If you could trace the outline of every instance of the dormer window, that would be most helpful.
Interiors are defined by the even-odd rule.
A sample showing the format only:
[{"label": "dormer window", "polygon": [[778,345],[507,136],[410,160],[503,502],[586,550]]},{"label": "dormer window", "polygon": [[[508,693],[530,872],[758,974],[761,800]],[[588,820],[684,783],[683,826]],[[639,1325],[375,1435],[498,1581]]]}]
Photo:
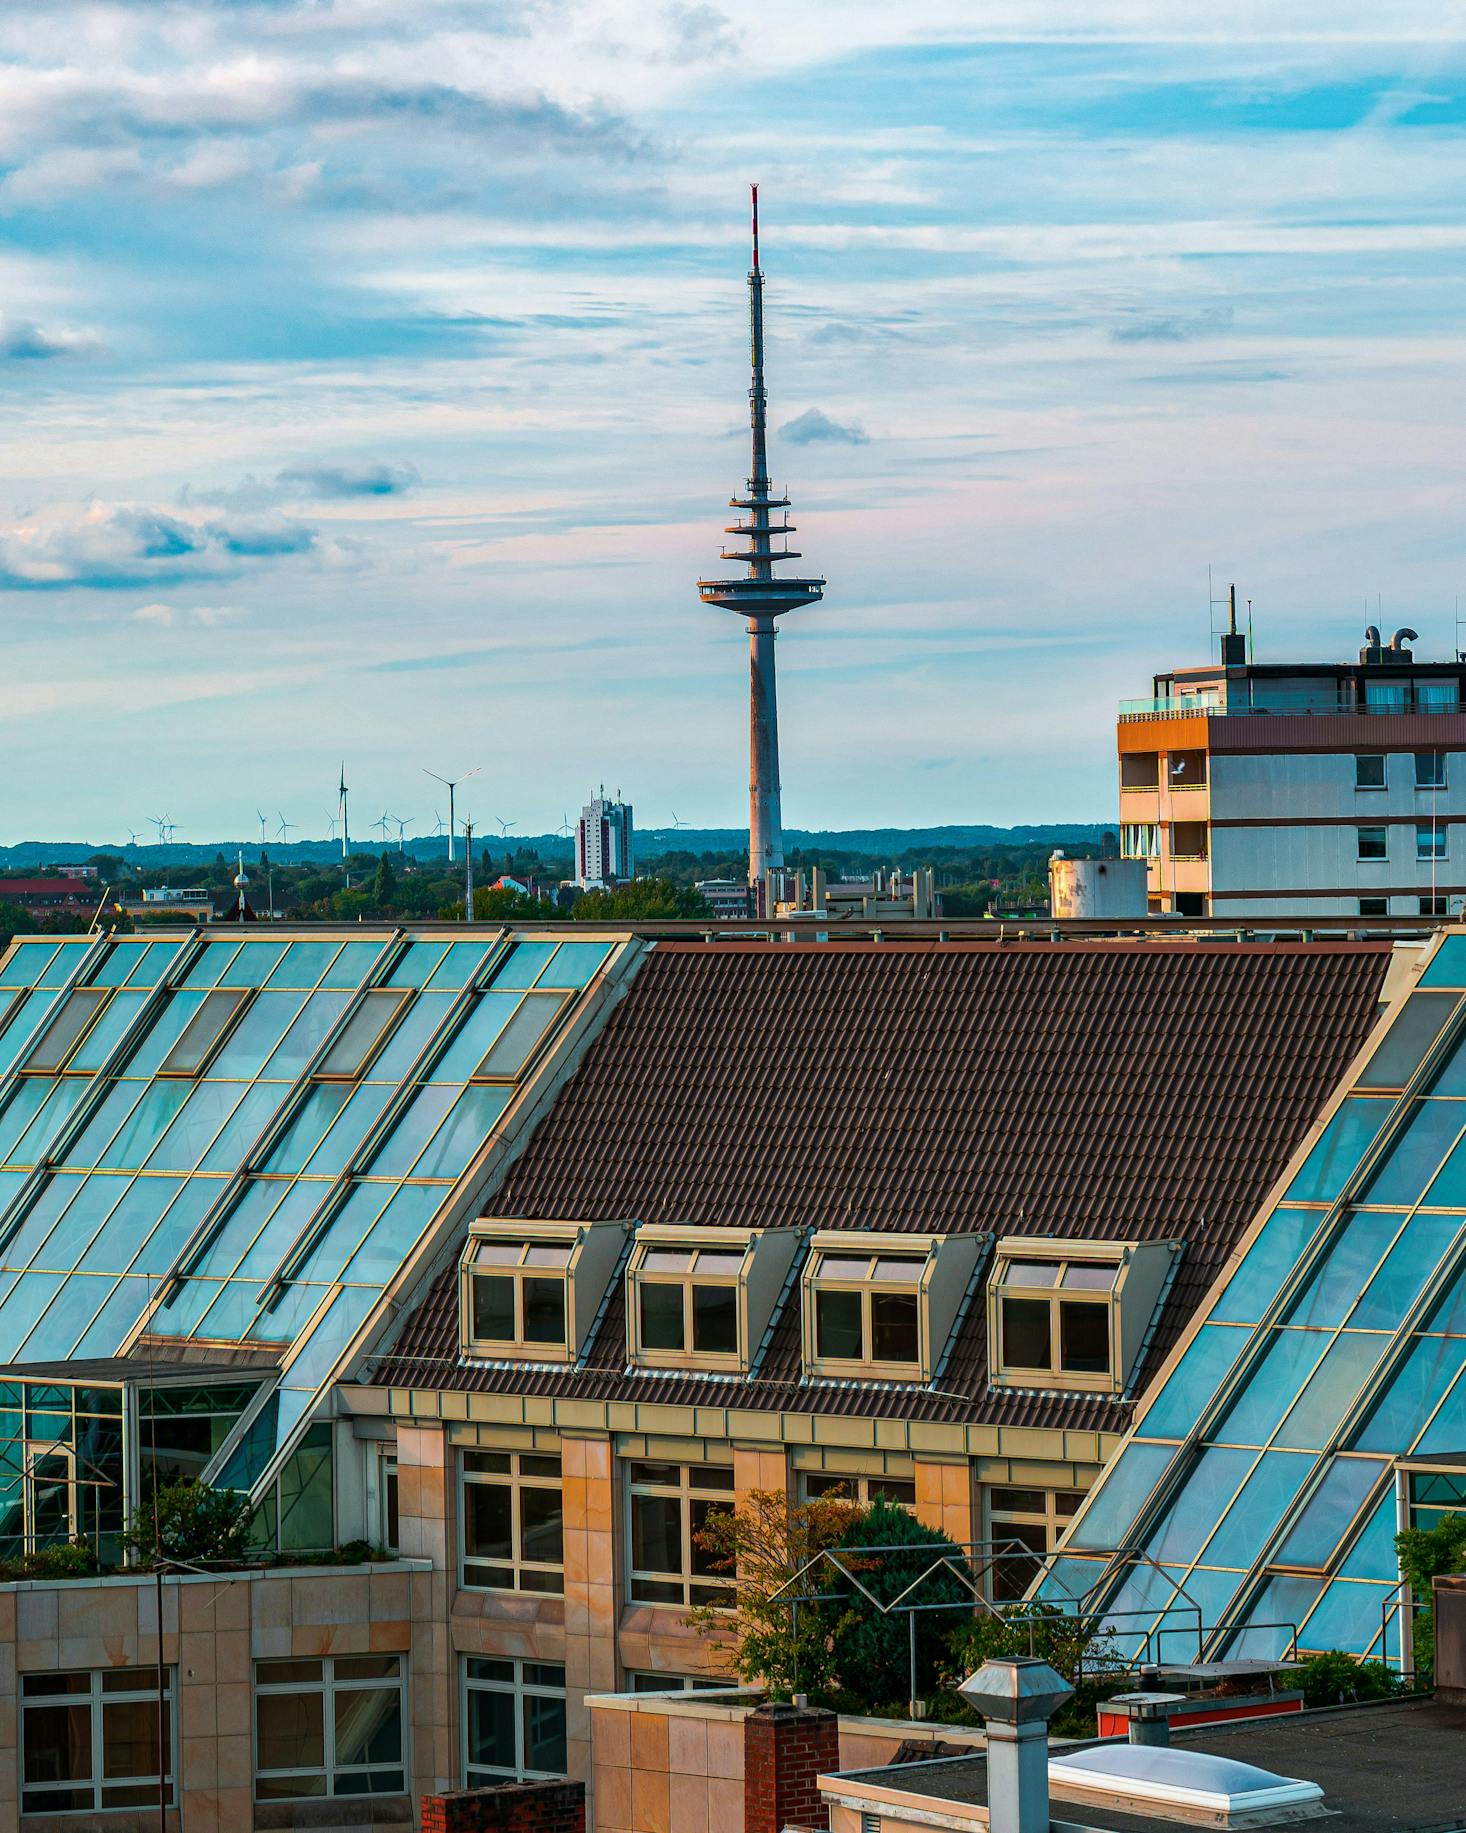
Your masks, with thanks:
[{"label": "dormer window", "polygon": [[639,1230],[628,1271],[628,1351],[631,1361],[641,1367],[697,1367],[713,1371],[746,1372],[792,1259],[796,1237],[794,1230],[752,1230],[645,1225]]},{"label": "dormer window", "polygon": [[978,1236],[922,1237],[831,1230],[816,1235],[804,1276],[805,1367],[810,1373],[912,1381],[930,1380],[942,1353],[983,1241]]},{"label": "dormer window", "polygon": [[1173,1244],[1069,1241],[1019,1237],[1000,1241],[989,1289],[989,1336],[992,1384],[996,1386],[1121,1391],[1142,1344],[1173,1257]]},{"label": "dormer window", "polygon": [[584,1345],[625,1240],[625,1229],[618,1223],[577,1224],[484,1219],[474,1225],[460,1261],[461,1346],[471,1356],[562,1362],[575,1359]]}]

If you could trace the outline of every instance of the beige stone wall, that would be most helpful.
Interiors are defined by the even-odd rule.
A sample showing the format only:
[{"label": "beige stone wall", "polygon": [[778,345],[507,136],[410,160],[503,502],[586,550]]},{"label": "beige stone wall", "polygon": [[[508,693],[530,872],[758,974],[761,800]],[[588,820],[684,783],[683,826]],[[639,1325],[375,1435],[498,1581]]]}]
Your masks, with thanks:
[{"label": "beige stone wall", "polygon": [[643,1695],[593,1698],[590,1703],[595,1833],[743,1833],[743,1721],[757,1700],[752,1696],[746,1706],[693,1695],[669,1696]]},{"label": "beige stone wall", "polygon": [[916,1514],[923,1523],[944,1534],[958,1546],[968,1545],[981,1537],[974,1516],[974,1489],[971,1464],[967,1461],[949,1462],[918,1458],[915,1464]]},{"label": "beige stone wall", "polygon": [[[162,1659],[176,1673],[178,1769],[186,1806],[187,1833],[236,1833],[253,1825],[252,1664],[257,1659],[379,1652],[409,1654],[430,1610],[429,1571],[398,1562],[377,1566],[165,1578],[162,1597]],[[18,1684],[25,1673],[149,1666],[158,1662],[158,1596],[151,1576],[0,1585],[0,1831],[18,1826]]]}]

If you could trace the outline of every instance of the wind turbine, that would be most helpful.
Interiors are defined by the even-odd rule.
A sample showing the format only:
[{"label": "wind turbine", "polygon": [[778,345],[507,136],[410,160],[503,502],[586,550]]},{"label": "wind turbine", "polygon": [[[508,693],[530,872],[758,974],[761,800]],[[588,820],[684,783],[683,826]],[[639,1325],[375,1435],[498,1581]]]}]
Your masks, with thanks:
[{"label": "wind turbine", "polygon": [[369,824],[372,830],[380,832],[383,845],[387,843],[387,831],[391,823],[391,818],[384,810],[382,815],[375,821]]},{"label": "wind turbine", "polygon": [[299,824],[290,823],[286,821],[282,811],[277,811],[279,815],[279,825],[277,831],[277,837],[283,845],[288,845],[288,834],[297,828]]},{"label": "wind turbine", "polygon": [[674,831],[688,827],[690,824],[686,821],[678,817],[674,808],[672,811],[672,827]]},{"label": "wind turbine", "polygon": [[423,767],[424,773],[445,786],[449,792],[449,813],[447,830],[448,858],[451,864],[455,858],[455,793],[458,786],[479,773],[483,766],[478,766],[458,779],[448,779]]},{"label": "wind turbine", "polygon": [[260,828],[259,843],[263,848],[266,842],[266,829],[268,817],[265,812],[257,809],[256,813]]},{"label": "wind turbine", "polygon": [[405,851],[405,827],[414,817],[394,817],[390,818],[399,828],[399,856],[403,855]]},{"label": "wind turbine", "polygon": [[132,847],[137,847],[139,840],[139,836],[137,832],[128,829],[128,845]]},{"label": "wind turbine", "polygon": [[168,817],[156,815],[148,818],[150,824],[154,826],[157,831],[157,844],[162,845],[165,840],[165,831],[169,826]]},{"label": "wind turbine", "polygon": [[337,837],[337,832],[340,822],[339,814],[327,810],[328,828],[328,840],[334,841]]},{"label": "wind turbine", "polygon": [[503,818],[495,816],[494,819],[501,829],[501,838],[507,839],[509,829],[517,823],[513,820],[506,820]]},{"label": "wind turbine", "polygon": [[344,777],[344,758],[341,765],[338,789],[338,804],[341,833],[343,862],[349,858],[348,789]]},{"label": "wind turbine", "polygon": [[574,825],[570,821],[567,813],[562,813],[562,822],[556,831],[563,837],[568,837],[576,831]]},{"label": "wind turbine", "polygon": [[434,810],[435,825],[432,837],[437,838],[443,835],[445,825],[442,815]]}]

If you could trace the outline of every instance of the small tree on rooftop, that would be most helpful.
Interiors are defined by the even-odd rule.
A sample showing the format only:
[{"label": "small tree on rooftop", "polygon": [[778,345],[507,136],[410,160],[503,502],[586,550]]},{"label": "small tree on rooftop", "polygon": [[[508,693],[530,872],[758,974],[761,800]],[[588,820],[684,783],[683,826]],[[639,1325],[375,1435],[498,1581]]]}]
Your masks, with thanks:
[{"label": "small tree on rooftop", "polygon": [[1450,1513],[1444,1515],[1430,1528],[1410,1528],[1395,1536],[1401,1574],[1410,1583],[1416,1604],[1426,1606],[1415,1616],[1413,1628],[1415,1674],[1427,1683],[1433,1675],[1435,1626],[1433,1578],[1466,1571],[1466,1514]]},{"label": "small tree on rooftop", "polygon": [[783,1490],[751,1491],[735,1508],[711,1510],[693,1538],[711,1570],[731,1580],[726,1604],[694,1606],[685,1620],[722,1651],[744,1681],[762,1683],[774,1697],[789,1698],[796,1690],[821,1697],[832,1688],[831,1621],[828,1609],[802,1606],[797,1613],[784,1595],[816,1590],[828,1582],[819,1570],[792,1584],[803,1567],[840,1541],[859,1512],[851,1501],[831,1495],[793,1504]]},{"label": "small tree on rooftop", "polygon": [[180,1478],[161,1487],[135,1510],[124,1542],[145,1564],[157,1557],[187,1563],[233,1562],[246,1558],[250,1505],[249,1494]]}]

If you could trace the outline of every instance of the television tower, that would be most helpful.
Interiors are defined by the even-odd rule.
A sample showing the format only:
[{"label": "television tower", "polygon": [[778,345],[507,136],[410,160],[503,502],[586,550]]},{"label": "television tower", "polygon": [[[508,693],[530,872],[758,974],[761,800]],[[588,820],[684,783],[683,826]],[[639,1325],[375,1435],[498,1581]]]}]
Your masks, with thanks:
[{"label": "television tower", "polygon": [[776,551],[772,541],[794,531],[785,513],[776,525],[770,512],[789,510],[790,498],[771,493],[766,444],[767,399],[764,382],[763,277],[759,261],[758,186],[753,185],[752,194],[752,265],[748,276],[752,373],[750,404],[752,467],[745,498],[730,499],[730,505],[746,517],[724,531],[747,539],[747,546],[731,552],[725,546],[720,558],[747,563],[747,577],[698,581],[702,601],[746,616],[750,643],[750,884],[763,888],[769,871],[784,864],[779,768],[775,658],[776,619],[789,611],[821,600],[824,579],[775,577],[774,562],[801,557],[784,545]]}]

